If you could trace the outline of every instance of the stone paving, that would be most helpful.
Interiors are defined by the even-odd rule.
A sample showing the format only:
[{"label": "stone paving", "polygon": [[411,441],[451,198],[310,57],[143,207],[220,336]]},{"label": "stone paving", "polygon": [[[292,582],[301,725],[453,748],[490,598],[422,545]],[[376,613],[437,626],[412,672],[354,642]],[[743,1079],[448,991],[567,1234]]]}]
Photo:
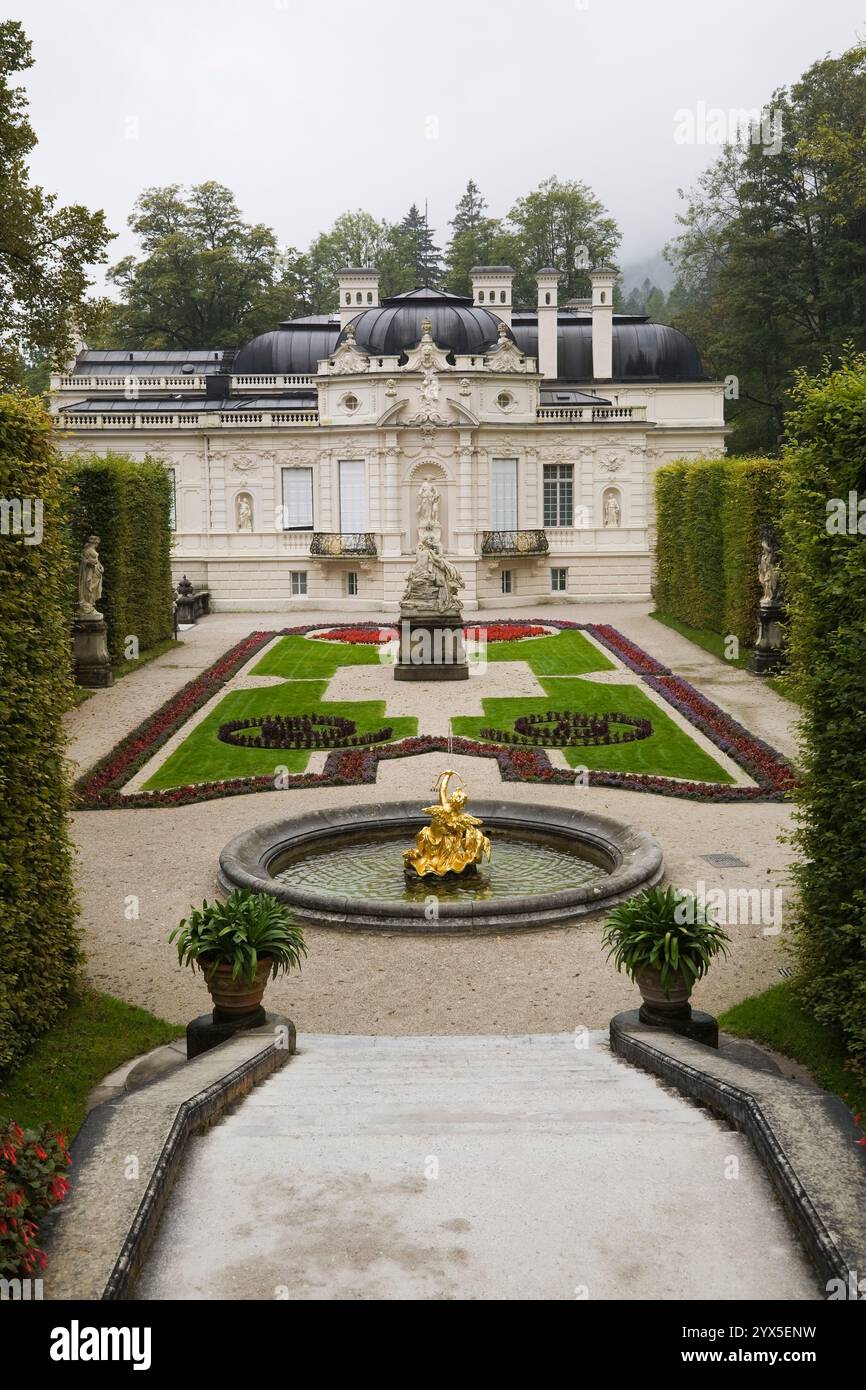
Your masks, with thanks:
[{"label": "stone paving", "polygon": [[[412,938],[309,930],[310,955],[301,974],[269,985],[268,1004],[293,1016],[301,1029],[324,1033],[391,1033],[557,1032],[582,1024],[602,1028],[614,1012],[633,1003],[634,991],[605,961],[599,947],[601,922],[585,918],[573,928],[497,937]],[[221,846],[246,827],[305,809],[356,804],[360,793],[347,787],[240,796],[172,809],[79,812],[73,817],[89,977],[96,986],[181,1023],[202,1010],[201,978],[179,970],[166,934],[192,903],[216,893],[216,863]],[[769,888],[784,884],[789,852],[777,837],[790,824],[789,808],[776,804],[706,804],[611,789],[503,784],[492,760],[455,759],[473,794],[581,806],[631,822],[655,834],[662,842],[669,878],[682,888]],[[72,758],[82,768],[89,766],[169,696],[249,632],[301,622],[335,621],[333,615],[215,614],[185,634],[185,644],[84,703],[67,717]],[[795,752],[792,722],[797,710],[745,672],[731,669],[648,617],[646,605],[571,606],[534,610],[526,615],[611,623],[708,694],[756,734],[790,755]],[[751,923],[733,929],[735,952],[699,986],[695,1003],[714,1012],[777,981],[784,958],[775,929]],[[377,786],[361,789],[364,798],[426,800],[443,757],[428,755],[380,764]],[[340,671],[328,695],[359,697],[361,672],[372,682],[391,676],[384,667],[361,667]],[[426,729],[455,711],[454,689],[424,690]],[[702,857],[727,850],[743,859],[743,867],[718,868]],[[460,708],[481,689],[486,677],[460,684]],[[387,695],[394,713],[406,687],[392,681]],[[536,679],[523,663],[517,663],[528,694]],[[138,916],[130,915],[130,899],[138,899]]]}]

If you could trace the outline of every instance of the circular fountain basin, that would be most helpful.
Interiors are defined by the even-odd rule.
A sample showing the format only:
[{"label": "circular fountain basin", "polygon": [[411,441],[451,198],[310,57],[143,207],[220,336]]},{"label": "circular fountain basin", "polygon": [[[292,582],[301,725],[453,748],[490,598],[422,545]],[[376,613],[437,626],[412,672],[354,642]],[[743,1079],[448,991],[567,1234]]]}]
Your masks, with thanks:
[{"label": "circular fountain basin", "polygon": [[402,850],[413,844],[416,832],[429,821],[414,802],[385,803],[323,810],[259,826],[236,837],[220,852],[219,883],[225,891],[245,887],[272,895],[292,908],[298,920],[306,924],[378,931],[386,930],[431,933],[538,928],[560,924],[605,908],[660,880],[664,871],[661,847],[652,835],[609,818],[556,806],[473,800],[471,808],[492,841],[492,860],[469,874],[418,878],[404,873]]}]

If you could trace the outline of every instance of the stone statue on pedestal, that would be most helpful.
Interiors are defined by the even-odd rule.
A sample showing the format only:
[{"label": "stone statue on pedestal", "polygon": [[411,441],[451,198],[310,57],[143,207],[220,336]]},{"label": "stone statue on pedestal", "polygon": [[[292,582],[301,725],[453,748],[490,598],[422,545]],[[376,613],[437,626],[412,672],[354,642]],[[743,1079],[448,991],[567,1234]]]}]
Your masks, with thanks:
[{"label": "stone statue on pedestal", "polygon": [[78,600],[76,617],[101,621],[103,616],[96,608],[96,603],[101,599],[104,568],[99,560],[98,549],[100,541],[98,536],[89,536],[86,541],[81,553],[78,576]]},{"label": "stone statue on pedestal", "polygon": [[73,655],[76,677],[79,684],[86,687],[110,687],[114,680],[107,643],[107,625],[96,605],[101,598],[104,569],[98,556],[99,536],[92,535],[86,539],[80,556],[78,575],[78,596],[73,625]]},{"label": "stone statue on pedestal", "polygon": [[406,587],[401,602],[401,613],[415,616],[426,615],[460,618],[463,613],[459,593],[464,586],[464,580],[456,568],[445,556],[437,538],[428,532],[421,532],[416,547],[415,562],[407,577]]}]

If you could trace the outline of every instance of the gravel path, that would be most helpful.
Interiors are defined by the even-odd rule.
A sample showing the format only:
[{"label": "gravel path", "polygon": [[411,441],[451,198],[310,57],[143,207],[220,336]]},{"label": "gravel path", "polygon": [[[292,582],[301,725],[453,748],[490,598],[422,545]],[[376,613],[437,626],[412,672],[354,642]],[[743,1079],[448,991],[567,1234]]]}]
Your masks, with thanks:
[{"label": "gravel path", "polygon": [[[605,962],[600,946],[601,921],[587,918],[573,928],[491,937],[424,938],[309,930],[310,955],[301,975],[269,985],[268,1004],[293,1015],[301,1030],[325,1033],[406,1033],[566,1032],[579,1025],[604,1028],[612,1013],[634,1002],[634,989]],[[326,788],[229,798],[176,809],[76,813],[73,822],[89,979],[98,987],[182,1024],[205,1007],[200,977],[179,970],[165,937],[190,904],[215,893],[217,857],[222,846],[242,829],[301,809],[358,804],[359,791]],[[652,832],[662,842],[669,878],[681,888],[784,888],[789,853],[777,837],[789,825],[790,811],[780,804],[706,804],[598,788],[503,784],[490,760],[455,759],[473,795],[570,804],[626,820]],[[187,633],[184,648],[172,651],[69,713],[70,755],[82,768],[91,765],[149,712],[230,646],[254,630],[278,626],[278,614],[215,614]],[[705,691],[751,730],[791,755],[795,749],[791,725],[796,709],[742,671],[732,670],[650,618],[642,604],[548,609],[546,616],[611,623]],[[783,957],[775,927],[753,922],[731,928],[735,951],[697,990],[695,1003],[714,1012],[777,981]],[[439,754],[381,764],[377,787],[360,789],[364,798],[426,800],[443,760]],[[701,856],[730,852],[745,860],[743,867],[715,868]],[[439,686],[433,699],[445,709],[455,696]],[[335,621],[326,614],[311,613],[304,621]]]}]

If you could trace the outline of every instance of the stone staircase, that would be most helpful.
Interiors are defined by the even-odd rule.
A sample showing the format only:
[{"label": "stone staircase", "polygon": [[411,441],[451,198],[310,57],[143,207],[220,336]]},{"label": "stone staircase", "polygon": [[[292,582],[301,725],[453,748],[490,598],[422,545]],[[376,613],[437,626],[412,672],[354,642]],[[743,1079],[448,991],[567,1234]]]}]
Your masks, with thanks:
[{"label": "stone staircase", "polygon": [[610,1053],[605,1032],[573,1035],[381,1037],[302,1036],[297,1055],[211,1130],[192,1140],[136,1291],[144,1299],[812,1299],[821,1294],[747,1139]]}]

